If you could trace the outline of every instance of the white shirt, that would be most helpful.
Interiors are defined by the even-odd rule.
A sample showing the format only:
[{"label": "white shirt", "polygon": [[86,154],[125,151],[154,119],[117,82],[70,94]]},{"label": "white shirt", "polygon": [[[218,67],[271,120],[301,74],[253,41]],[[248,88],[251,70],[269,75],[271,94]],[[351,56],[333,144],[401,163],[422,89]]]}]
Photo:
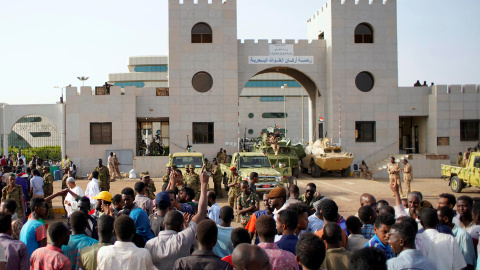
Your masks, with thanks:
[{"label": "white shirt", "polygon": [[117,240],[114,245],[101,247],[97,254],[97,269],[103,270],[104,269],[126,270],[131,269],[148,269],[146,270],[154,269],[150,253],[145,249],[136,247],[132,242],[123,242]]},{"label": "white shirt", "polygon": [[280,209],[276,210],[278,209],[274,209],[273,213],[274,215],[274,219],[276,223],[277,219],[278,213],[284,210],[286,210],[286,208],[290,205],[288,201],[286,201],[283,206]]},{"label": "white shirt", "polygon": [[98,183],[98,179],[94,178],[92,178],[92,180],[88,183],[87,188],[85,192],[85,196],[89,198],[92,205],[95,206],[97,200],[91,198],[97,196],[100,192]]},{"label": "white shirt", "polygon": [[360,249],[364,248],[365,244],[370,240],[368,239],[367,239],[361,234],[350,234],[350,235],[348,238],[347,244],[345,249],[353,253],[354,252]]},{"label": "white shirt", "polygon": [[467,266],[464,258],[461,252],[460,248],[455,239],[452,235],[441,233],[434,229],[426,229],[423,233],[417,234],[417,238],[421,239],[421,244],[420,248],[417,244],[417,249],[421,250],[423,254],[431,260],[435,264],[437,269],[447,269],[458,270],[462,269]]},{"label": "white shirt", "polygon": [[221,221],[219,217],[220,211],[220,206],[216,203],[215,203],[209,208],[208,213],[208,217],[209,219],[214,221],[219,225],[221,225]]},{"label": "white shirt", "polygon": [[473,220],[469,225],[465,226],[460,220],[460,215],[457,214],[453,219],[452,221],[455,225],[464,230],[468,232],[473,239],[479,239],[480,230],[480,226],[475,224],[475,223]]},{"label": "white shirt", "polygon": [[159,235],[146,243],[145,248],[150,252],[155,270],[164,269],[169,270],[173,269],[175,261],[180,258],[190,256],[190,250],[195,240],[197,225],[195,222],[191,221],[185,229],[178,233],[172,230],[168,230],[160,231]]},{"label": "white shirt", "polygon": [[[67,212],[67,215],[70,216],[74,211],[78,210],[78,203],[73,196],[72,196],[69,192],[65,198],[65,202],[66,201],[70,202],[71,205],[69,205],[65,204],[65,208]],[[78,195],[83,197],[84,195],[84,193],[80,186],[76,185],[73,189],[69,189],[74,193]]]}]

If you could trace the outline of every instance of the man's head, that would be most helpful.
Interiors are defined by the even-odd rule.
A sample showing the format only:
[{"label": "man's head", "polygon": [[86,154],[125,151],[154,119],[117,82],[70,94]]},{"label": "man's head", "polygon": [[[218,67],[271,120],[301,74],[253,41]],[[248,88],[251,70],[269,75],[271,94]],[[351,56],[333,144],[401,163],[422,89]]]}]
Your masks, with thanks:
[{"label": "man's head", "polygon": [[72,177],[68,177],[66,181],[67,182],[67,186],[72,189],[76,186],[75,179]]},{"label": "man's head", "polygon": [[151,180],[150,176],[148,171],[146,171],[146,173],[145,171],[141,177],[142,182],[147,186],[150,184]]},{"label": "man's head", "polygon": [[472,217],[474,221],[478,226],[480,222],[480,203],[479,201],[475,201],[472,208]]},{"label": "man's head", "polygon": [[14,214],[17,207],[17,205],[15,201],[11,199],[5,199],[1,204],[1,211],[2,213],[6,213],[12,215]]},{"label": "man's head", "polygon": [[91,206],[89,198],[85,197],[82,197],[79,202],[78,205],[79,210],[86,214],[87,215],[90,210]]},{"label": "man's head", "polygon": [[35,176],[39,176],[40,174],[40,172],[36,169],[35,168],[32,172],[33,175]]},{"label": "man's head", "polygon": [[321,205],[322,205],[322,214],[324,218],[325,221],[330,222],[336,222],[336,221],[338,217],[338,207],[336,203],[332,200],[328,199],[324,201],[323,201]]},{"label": "man's head", "polygon": [[117,194],[112,197],[112,199],[113,207],[117,210],[119,210],[123,209],[124,205],[124,203],[122,199],[122,195],[118,194]]},{"label": "man's head", "polygon": [[322,238],[327,244],[327,249],[332,248],[336,248],[340,247],[340,243],[342,239],[342,230],[340,226],[336,223],[332,222],[328,223],[324,226],[324,233],[322,237]]},{"label": "man's head", "polygon": [[272,209],[280,209],[284,204],[286,200],[286,192],[284,188],[282,187],[276,187],[270,191],[266,196],[269,200],[270,205]]},{"label": "man's head", "polygon": [[395,210],[392,206],[386,205],[383,206],[378,209],[378,213],[379,215],[384,214],[390,214],[395,215]]},{"label": "man's head", "polygon": [[46,174],[50,172],[50,168],[47,166],[43,168],[43,172]]},{"label": "man's head", "polygon": [[283,235],[284,231],[286,232],[287,231],[291,233],[294,232],[297,227],[298,223],[298,215],[296,211],[287,209],[282,211],[278,214],[276,226],[278,235]]},{"label": "man's head", "polygon": [[232,256],[232,262],[235,268],[235,269],[250,270],[255,270],[259,269],[266,270],[271,270],[272,268],[268,255],[265,250],[257,246],[248,244],[246,243],[242,243],[237,246],[234,250]]},{"label": "man's head", "polygon": [[386,205],[388,206],[390,204],[385,200],[379,200],[377,203],[377,211],[382,207]]},{"label": "man's head", "polygon": [[121,191],[122,197],[122,199],[124,203],[124,208],[127,209],[132,209],[134,206],[134,196],[135,198],[134,192],[132,188],[126,187]]},{"label": "man's head", "polygon": [[401,200],[402,204],[406,210],[407,208],[408,210],[408,200],[406,198],[402,198]]},{"label": "man's head", "polygon": [[157,194],[155,198],[155,204],[158,210],[166,210],[169,208],[170,204],[170,196],[167,192],[163,191],[158,193]]},{"label": "man's head", "polygon": [[12,215],[10,214],[4,213],[0,213],[0,233],[9,234],[11,227],[11,223]]},{"label": "man's head", "polygon": [[420,204],[421,200],[422,202],[423,197],[421,193],[416,191],[412,191],[408,196],[408,207],[411,208],[417,208]]},{"label": "man's head", "polygon": [[255,225],[257,234],[259,238],[260,242],[271,243],[273,243],[276,233],[276,225],[275,221],[272,216],[267,215],[264,215],[259,217],[256,221]]},{"label": "man's head", "polygon": [[454,214],[453,209],[452,209],[447,206],[442,206],[444,207],[440,207],[437,209],[437,213],[440,226],[441,225],[445,225],[450,227],[454,226],[452,224]]},{"label": "man's head", "polygon": [[457,212],[460,216],[471,217],[472,213],[472,211],[473,201],[471,197],[467,196],[460,196],[457,200]]},{"label": "man's head", "polygon": [[244,180],[242,180],[240,185],[241,191],[248,195],[252,194],[251,193],[251,190],[250,190],[248,181]]},{"label": "man's head", "polygon": [[395,163],[395,159],[396,158],[392,157],[391,156],[390,161],[392,164]]},{"label": "man's head", "polygon": [[110,241],[113,236],[114,232],[114,218],[108,215],[101,215],[98,219],[97,226],[99,237],[105,241]]},{"label": "man's head", "polygon": [[98,159],[98,165],[100,168],[103,164],[102,159]]},{"label": "man's head", "polygon": [[199,243],[200,247],[204,250],[212,250],[215,245],[216,245],[217,241],[218,229],[215,221],[211,220],[203,220],[198,224],[197,229],[196,237]]},{"label": "man's head", "polygon": [[376,212],[377,206],[377,202],[374,196],[368,193],[365,193],[361,195],[360,200],[360,206],[369,205],[375,209]]},{"label": "man's head", "polygon": [[146,186],[144,182],[140,181],[139,181],[135,183],[134,188],[136,193],[139,194],[144,195],[146,188]]},{"label": "man's head", "polygon": [[358,217],[353,216],[349,216],[346,220],[346,225],[348,232],[349,230],[351,234],[361,234],[362,223]]},{"label": "man's head", "polygon": [[14,186],[15,184],[16,179],[15,175],[12,174],[12,176],[11,174],[8,180],[9,185]]},{"label": "man's head", "polygon": [[259,179],[258,173],[256,172],[251,172],[250,175],[250,183],[253,184],[258,183]]},{"label": "man's head", "polygon": [[422,225],[425,229],[435,229],[439,222],[438,217],[437,211],[435,209],[429,208],[425,208],[420,212],[419,217],[420,221]]},{"label": "man's head", "polygon": [[456,199],[454,195],[449,193],[443,193],[439,195],[439,196],[437,208],[444,207],[442,206],[447,206],[453,209],[456,204]]},{"label": "man's head", "polygon": [[311,200],[313,199],[316,192],[316,185],[313,183],[308,183],[305,190],[305,196],[307,200]]},{"label": "man's head", "polygon": [[380,250],[374,247],[363,248],[358,250],[354,252],[350,258],[349,270],[387,270],[386,259],[385,254]]},{"label": "man's head", "polygon": [[46,204],[44,199],[43,198],[33,197],[30,202],[30,206],[32,213],[35,213],[39,218],[46,219],[48,213],[47,212]]},{"label": "man's head", "polygon": [[164,219],[165,229],[168,230],[174,230],[172,231],[180,232],[183,228],[183,223],[184,221],[183,216],[180,212],[176,211],[169,211],[165,217]]},{"label": "man's head", "polygon": [[408,160],[406,159],[405,160],[404,158],[403,163],[405,166],[408,162]]},{"label": "man's head", "polygon": [[192,188],[188,187],[185,187],[181,189],[178,196],[178,200],[180,203],[184,203],[191,202],[195,197],[195,192]]},{"label": "man's head", "polygon": [[114,230],[118,240],[119,240],[123,242],[131,242],[136,231],[135,225],[133,219],[132,219],[127,215],[122,215],[118,217],[117,217],[114,222]]},{"label": "man's head", "polygon": [[289,187],[289,194],[290,198],[298,198],[299,196],[299,189],[297,185],[293,184]]},{"label": "man's head", "polygon": [[227,224],[231,223],[234,218],[234,211],[232,207],[228,206],[223,206],[220,210],[219,216],[221,221],[226,224]]},{"label": "man's head", "polygon": [[99,175],[99,172],[97,171],[93,171],[91,175],[92,175],[92,178],[98,179]]},{"label": "man's head", "polygon": [[250,244],[251,242],[250,234],[249,233],[246,229],[242,228],[236,228],[232,230],[231,234],[231,238],[232,244],[234,248],[239,245],[243,243],[245,243]]},{"label": "man's head", "polygon": [[66,166],[63,168],[64,174],[68,174],[68,173],[70,169],[70,167]]},{"label": "man's head", "polygon": [[297,229],[300,230],[306,230],[308,226],[308,215],[309,207],[304,203],[296,203],[287,207],[288,210],[291,210],[296,212],[298,216],[298,224]]},{"label": "man's head", "polygon": [[268,199],[266,195],[268,194],[264,194],[263,197],[263,202],[265,210],[267,210],[267,212],[272,213],[273,211],[273,209],[270,204],[270,199]]},{"label": "man's head", "polygon": [[209,206],[211,206],[216,203],[216,197],[217,197],[215,193],[216,192],[210,191],[207,194],[208,207]]},{"label": "man's head", "polygon": [[383,214],[378,216],[375,222],[374,231],[376,235],[382,243],[386,246],[388,243],[388,233],[391,227],[395,222],[395,218],[393,215],[389,214]]},{"label": "man's head", "polygon": [[300,236],[296,246],[296,259],[299,264],[306,270],[319,270],[325,258],[326,254],[326,248],[324,242],[317,236],[310,232],[306,232]]},{"label": "man's head", "polygon": [[87,227],[87,225],[88,219],[86,214],[80,211],[74,211],[70,216],[70,226],[72,229],[72,234],[84,234]]},{"label": "man's head", "polygon": [[396,223],[392,225],[389,234],[389,243],[393,251],[396,255],[400,254],[403,250],[408,249],[415,249],[415,240],[417,229],[411,223],[405,222],[399,222],[401,223]]},{"label": "man's head", "polygon": [[49,226],[48,231],[52,244],[64,245],[68,245],[69,240],[70,236],[69,230],[65,223],[58,221],[59,222],[55,222]]}]

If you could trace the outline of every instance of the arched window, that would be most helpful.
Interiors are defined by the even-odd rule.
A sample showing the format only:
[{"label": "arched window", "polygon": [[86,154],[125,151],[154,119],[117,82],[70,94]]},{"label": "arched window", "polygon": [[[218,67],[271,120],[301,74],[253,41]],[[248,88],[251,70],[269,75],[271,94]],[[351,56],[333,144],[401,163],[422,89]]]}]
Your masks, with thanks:
[{"label": "arched window", "polygon": [[204,23],[198,23],[192,27],[191,35],[192,43],[212,43],[213,38],[212,35],[212,30],[210,26],[208,24]]},{"label": "arched window", "polygon": [[355,43],[374,43],[374,36],[372,27],[368,24],[366,23],[360,23],[355,29]]}]

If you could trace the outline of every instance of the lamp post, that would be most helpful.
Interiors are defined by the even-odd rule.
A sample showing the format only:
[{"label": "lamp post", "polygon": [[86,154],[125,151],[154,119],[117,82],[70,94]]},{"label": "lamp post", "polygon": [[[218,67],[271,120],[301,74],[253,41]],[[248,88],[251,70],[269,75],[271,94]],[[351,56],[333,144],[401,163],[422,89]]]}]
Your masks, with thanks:
[{"label": "lamp post", "polygon": [[84,87],[84,85],[85,81],[89,79],[89,77],[88,77],[80,76],[82,77],[77,77],[77,80],[78,78],[81,82],[82,81]]},{"label": "lamp post", "polygon": [[285,136],[285,140],[287,137],[287,121],[286,117],[287,119],[286,110],[286,89],[288,86],[289,85],[285,84],[282,86],[281,87],[284,91],[284,120]]}]

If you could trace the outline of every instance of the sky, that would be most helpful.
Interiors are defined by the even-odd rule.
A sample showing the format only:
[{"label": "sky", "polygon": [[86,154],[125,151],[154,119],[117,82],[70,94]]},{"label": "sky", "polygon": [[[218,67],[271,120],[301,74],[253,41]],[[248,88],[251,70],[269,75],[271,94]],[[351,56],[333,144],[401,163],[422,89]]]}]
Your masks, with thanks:
[{"label": "sky", "polygon": [[[61,94],[60,88],[68,85],[81,86],[78,76],[90,77],[85,86],[101,86],[108,78],[108,74],[127,72],[128,57],[144,55],[168,55],[168,0],[86,0],[78,2],[59,0],[25,0],[21,1],[3,1],[0,11],[0,103],[17,104],[52,104],[58,101]],[[436,84],[480,84],[479,67],[480,22],[478,18],[479,0],[397,0],[399,86],[411,86],[417,80],[432,82]],[[238,20],[238,39],[307,39],[307,19],[324,4],[327,0],[237,0]]]}]

